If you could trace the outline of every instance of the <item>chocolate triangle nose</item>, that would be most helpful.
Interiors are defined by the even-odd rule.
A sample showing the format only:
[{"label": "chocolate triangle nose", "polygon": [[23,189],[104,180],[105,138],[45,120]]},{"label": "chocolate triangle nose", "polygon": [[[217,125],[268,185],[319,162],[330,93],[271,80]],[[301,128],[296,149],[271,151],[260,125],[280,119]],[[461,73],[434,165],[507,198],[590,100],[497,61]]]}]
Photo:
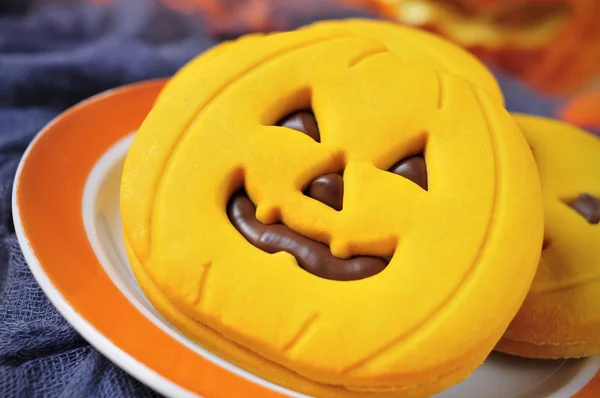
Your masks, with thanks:
[{"label": "chocolate triangle nose", "polygon": [[311,182],[306,192],[308,196],[321,202],[338,211],[342,209],[344,185],[343,184],[343,179],[340,175],[332,173],[318,177]]}]

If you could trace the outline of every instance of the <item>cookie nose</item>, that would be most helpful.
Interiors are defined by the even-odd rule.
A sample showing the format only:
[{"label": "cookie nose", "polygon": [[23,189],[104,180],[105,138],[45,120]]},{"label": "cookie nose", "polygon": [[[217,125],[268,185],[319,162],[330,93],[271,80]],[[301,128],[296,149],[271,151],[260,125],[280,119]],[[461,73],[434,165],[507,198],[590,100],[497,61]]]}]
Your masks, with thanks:
[{"label": "cookie nose", "polygon": [[319,201],[338,211],[342,209],[343,196],[344,186],[343,179],[340,175],[331,173],[318,177],[311,182],[306,191],[307,196]]}]

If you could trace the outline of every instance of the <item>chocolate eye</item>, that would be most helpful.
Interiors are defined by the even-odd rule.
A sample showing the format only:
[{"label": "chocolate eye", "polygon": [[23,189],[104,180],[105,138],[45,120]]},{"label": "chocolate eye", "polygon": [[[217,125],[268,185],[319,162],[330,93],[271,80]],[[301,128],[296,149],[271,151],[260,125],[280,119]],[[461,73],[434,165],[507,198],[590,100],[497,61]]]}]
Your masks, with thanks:
[{"label": "chocolate eye", "polygon": [[276,125],[299,131],[313,138],[316,142],[320,142],[320,134],[317,121],[312,110],[302,110],[290,114],[281,119]]},{"label": "chocolate eye", "polygon": [[587,220],[590,224],[594,225],[600,223],[600,200],[596,197],[585,193],[580,195],[577,199],[566,203],[571,207]]},{"label": "chocolate eye", "polygon": [[410,180],[425,190],[428,191],[428,176],[426,163],[423,154],[412,156],[402,160],[393,165],[388,171],[395,174],[402,176]]}]

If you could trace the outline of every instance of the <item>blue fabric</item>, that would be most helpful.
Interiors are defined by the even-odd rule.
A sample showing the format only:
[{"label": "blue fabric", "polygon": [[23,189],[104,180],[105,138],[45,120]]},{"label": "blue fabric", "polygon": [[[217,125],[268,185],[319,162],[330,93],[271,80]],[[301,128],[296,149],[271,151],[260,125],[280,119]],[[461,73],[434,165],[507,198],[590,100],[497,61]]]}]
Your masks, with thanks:
[{"label": "blue fabric", "polygon": [[152,397],[157,395],[107,360],[78,335],[50,304],[30,273],[19,248],[12,224],[10,204],[13,178],[21,154],[36,132],[61,111],[81,100],[104,90],[130,82],[170,75],[189,59],[214,44],[195,18],[181,16],[147,0],[122,0],[108,6],[63,3],[47,4],[23,14],[3,14],[0,18],[0,397]]},{"label": "blue fabric", "polygon": [[[215,43],[206,33],[198,18],[183,16],[163,8],[154,0],[120,0],[109,6],[101,6],[68,2],[52,2],[27,10],[31,2],[15,0],[0,3],[0,397],[150,397],[156,394],[129,376],[88,345],[57,312],[46,298],[29,271],[19,248],[12,223],[10,206],[13,177],[21,154],[36,132],[61,111],[83,99],[104,90],[130,82],[170,75],[189,59]],[[511,109],[549,115],[557,106],[557,102],[545,100],[509,78],[500,76]],[[289,27],[301,25],[316,19],[362,15],[355,10],[343,10],[328,6],[320,15],[304,8],[302,13],[279,10],[278,22]]]}]

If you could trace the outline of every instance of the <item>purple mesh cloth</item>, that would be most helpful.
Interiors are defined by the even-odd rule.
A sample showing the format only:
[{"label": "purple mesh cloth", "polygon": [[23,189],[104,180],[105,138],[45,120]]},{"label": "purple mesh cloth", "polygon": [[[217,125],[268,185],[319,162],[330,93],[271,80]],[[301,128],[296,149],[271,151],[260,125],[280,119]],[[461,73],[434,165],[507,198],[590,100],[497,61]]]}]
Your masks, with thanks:
[{"label": "purple mesh cloth", "polygon": [[[45,2],[42,6],[31,8],[31,1],[8,0],[0,3],[0,397],[149,397],[157,395],[107,360],[81,338],[57,312],[42,292],[28,269],[18,245],[11,217],[11,190],[16,167],[23,151],[36,132],[61,111],[83,99],[104,90],[130,82],[170,75],[189,59],[214,44],[197,18],[179,15],[150,0],[120,0],[108,7],[70,2]],[[504,76],[501,81],[506,90],[509,109],[550,115],[558,105],[554,102],[546,100]],[[359,11],[327,7],[323,15],[309,13],[280,15],[291,28],[318,19],[361,15]],[[69,254],[65,252],[65,266],[78,266],[69,262]]]}]

